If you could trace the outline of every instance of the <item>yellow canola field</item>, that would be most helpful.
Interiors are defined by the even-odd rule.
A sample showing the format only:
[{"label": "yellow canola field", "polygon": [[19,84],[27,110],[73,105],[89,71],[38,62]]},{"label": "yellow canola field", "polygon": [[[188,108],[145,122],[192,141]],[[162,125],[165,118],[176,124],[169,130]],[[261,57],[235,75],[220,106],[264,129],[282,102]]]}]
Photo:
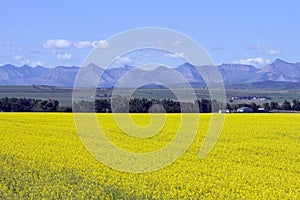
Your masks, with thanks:
[{"label": "yellow canola field", "polygon": [[[228,114],[219,141],[209,155],[202,159],[197,156],[202,144],[211,118],[211,114],[200,114],[200,126],[196,138],[185,154],[174,163],[160,170],[144,173],[130,173],[117,171],[106,166],[94,158],[85,147],[78,136],[72,114],[40,113],[0,113],[0,199],[145,199],[300,199],[300,115],[296,114]],[[159,134],[149,138],[134,138],[123,133],[114,121],[111,114],[97,114],[98,119],[105,133],[112,143],[121,148],[133,152],[144,152],[153,151],[162,147],[172,140],[180,122],[180,114],[168,114],[165,126]],[[147,114],[132,114],[133,121],[141,125],[146,125],[150,122]]]}]

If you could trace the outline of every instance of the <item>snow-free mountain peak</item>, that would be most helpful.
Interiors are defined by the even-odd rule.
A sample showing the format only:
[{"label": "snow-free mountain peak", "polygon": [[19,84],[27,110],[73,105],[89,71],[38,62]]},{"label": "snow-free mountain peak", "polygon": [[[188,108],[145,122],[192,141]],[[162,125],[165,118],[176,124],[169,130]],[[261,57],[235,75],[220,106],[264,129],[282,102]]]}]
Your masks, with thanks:
[{"label": "snow-free mountain peak", "polygon": [[[97,80],[101,74],[101,86],[106,87],[110,87],[115,85],[122,76],[131,72],[128,76],[133,80],[139,80],[140,83],[145,79],[151,81],[151,80],[167,82],[174,84],[183,80],[175,77],[176,73],[181,75],[188,83],[203,83],[203,80],[197,69],[202,66],[196,67],[188,63],[186,63],[174,68],[169,68],[164,66],[160,66],[154,69],[148,70],[142,68],[131,66],[125,66],[121,67],[104,69],[90,62],[90,64],[81,70],[86,70],[84,79]],[[222,64],[217,67],[223,78],[225,84],[237,84],[257,82],[271,81],[300,82],[300,62],[296,63],[290,63],[277,58],[273,63],[271,63],[260,69],[251,65],[235,64]],[[8,64],[0,67],[0,85],[38,85],[73,86],[75,78],[80,68],[75,66],[71,67],[63,66],[58,66],[54,68],[48,68],[41,66],[33,67],[25,66],[18,67]]]}]

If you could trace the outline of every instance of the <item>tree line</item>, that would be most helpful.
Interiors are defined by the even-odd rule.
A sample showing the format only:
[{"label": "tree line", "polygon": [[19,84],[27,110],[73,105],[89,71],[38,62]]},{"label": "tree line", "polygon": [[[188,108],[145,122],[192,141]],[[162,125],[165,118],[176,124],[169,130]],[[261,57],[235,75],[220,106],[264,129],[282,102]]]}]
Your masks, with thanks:
[{"label": "tree line", "polygon": [[4,97],[0,99],[0,112],[54,112],[58,111],[59,105],[59,101],[52,99],[45,100],[28,98],[19,98],[11,97],[13,98]]},{"label": "tree line", "polygon": [[249,104],[246,103],[234,104],[227,103],[225,106],[221,103],[215,100],[201,99],[197,100],[193,102],[180,102],[175,100],[169,99],[154,99],[138,98],[122,97],[118,97],[113,99],[96,99],[95,102],[87,101],[80,101],[73,104],[73,108],[75,112],[88,112],[111,113],[111,112],[118,113],[146,113],[150,112],[159,113],[163,112],[170,113],[193,113],[197,112],[204,113],[218,112],[219,110],[225,108],[230,110],[234,112],[241,107],[248,107],[252,108],[254,112],[258,112],[260,108],[265,108],[265,110],[274,111],[280,110],[285,111],[300,111],[300,104],[299,100],[294,100],[291,102],[286,100],[282,103],[274,102],[266,102],[261,105],[257,104],[253,102]]},{"label": "tree line", "polygon": [[257,105],[257,104],[253,102],[249,104],[244,103],[238,104],[231,104],[227,103],[227,109],[232,110],[236,110],[241,107],[248,107],[252,108],[254,112],[258,112],[258,108],[265,108],[266,110],[273,111],[281,111],[279,110],[286,111],[300,111],[300,104],[299,100],[296,100],[296,99],[292,101],[291,102],[286,100],[281,104],[280,104],[277,102],[266,102],[262,104],[264,105]]},{"label": "tree line", "polygon": [[218,110],[225,107],[230,110],[236,110],[241,107],[248,107],[252,108],[254,112],[257,112],[259,108],[264,108],[271,111],[281,110],[288,111],[300,111],[300,104],[299,100],[288,101],[286,100],[280,104],[277,102],[267,102],[262,105],[258,105],[253,102],[249,104],[244,103],[238,104],[231,104],[227,103],[225,106],[216,100],[200,99],[193,102],[181,102],[170,99],[153,99],[141,98],[119,97],[111,99],[97,99],[94,101],[84,101],[84,100],[76,102],[71,106],[59,106],[59,101],[54,99],[47,99],[47,100],[27,98],[3,97],[4,98],[0,98],[0,112],[73,112],[71,111],[79,112],[88,112],[111,113],[111,112],[118,113],[149,113],[147,112],[159,113],[163,112],[170,113],[193,113],[197,112],[204,113],[218,112]]},{"label": "tree line", "polygon": [[218,102],[214,100],[212,101],[205,99],[200,99],[193,102],[180,102],[175,100],[169,99],[156,99],[138,98],[122,97],[118,97],[113,99],[96,99],[95,102],[82,100],[74,103],[73,106],[73,111],[78,112],[84,112],[115,113],[149,113],[147,112],[158,113],[164,112],[169,113],[194,113],[198,112],[205,113],[209,113],[213,111],[217,111],[222,108],[222,105]]}]

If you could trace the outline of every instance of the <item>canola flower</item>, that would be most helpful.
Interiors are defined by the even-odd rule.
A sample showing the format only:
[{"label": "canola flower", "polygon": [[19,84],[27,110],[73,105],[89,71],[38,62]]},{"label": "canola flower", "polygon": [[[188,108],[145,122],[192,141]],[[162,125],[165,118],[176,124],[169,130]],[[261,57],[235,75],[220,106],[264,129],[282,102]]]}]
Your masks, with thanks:
[{"label": "canola flower", "polygon": [[[72,114],[40,113],[0,113],[0,199],[7,199],[300,199],[300,115],[294,114],[227,114],[222,134],[218,142],[210,154],[203,159],[199,159],[198,154],[210,122],[211,114],[200,114],[200,124],[197,136],[187,152],[174,163],[160,170],[146,173],[126,173],[109,168],[95,159],[88,151],[82,143],[77,133],[73,119]],[[172,140],[180,122],[180,114],[169,114],[165,126],[160,133],[153,137],[144,139],[131,137],[123,133],[114,121],[111,114],[97,114],[100,123],[103,127],[108,138],[118,147],[134,152],[146,152],[155,150],[162,147]],[[132,114],[133,119],[137,123],[146,125],[149,121],[147,114]]]}]

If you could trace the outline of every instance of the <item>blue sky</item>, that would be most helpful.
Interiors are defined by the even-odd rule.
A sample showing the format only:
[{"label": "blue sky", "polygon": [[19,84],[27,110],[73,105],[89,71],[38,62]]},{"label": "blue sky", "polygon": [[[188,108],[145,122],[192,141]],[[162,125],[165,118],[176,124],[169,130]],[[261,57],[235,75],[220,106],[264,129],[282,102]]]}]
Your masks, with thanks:
[{"label": "blue sky", "polygon": [[[176,30],[190,36],[206,49],[209,54],[216,63],[249,63],[260,67],[278,58],[291,62],[299,62],[300,28],[299,24],[300,16],[300,2],[295,0],[279,1],[266,0],[262,1],[255,0],[249,1],[235,1],[231,0],[223,1],[210,0],[200,1],[119,1],[112,0],[108,1],[30,1],[2,0],[1,4],[0,21],[2,26],[0,36],[0,65],[10,63],[19,66],[26,64],[33,66],[40,64],[45,66],[72,65],[80,65],[93,47],[101,45],[105,48],[105,39],[120,32],[135,28],[148,27],[162,27]],[[133,58],[127,57],[122,60],[134,63]]]}]

